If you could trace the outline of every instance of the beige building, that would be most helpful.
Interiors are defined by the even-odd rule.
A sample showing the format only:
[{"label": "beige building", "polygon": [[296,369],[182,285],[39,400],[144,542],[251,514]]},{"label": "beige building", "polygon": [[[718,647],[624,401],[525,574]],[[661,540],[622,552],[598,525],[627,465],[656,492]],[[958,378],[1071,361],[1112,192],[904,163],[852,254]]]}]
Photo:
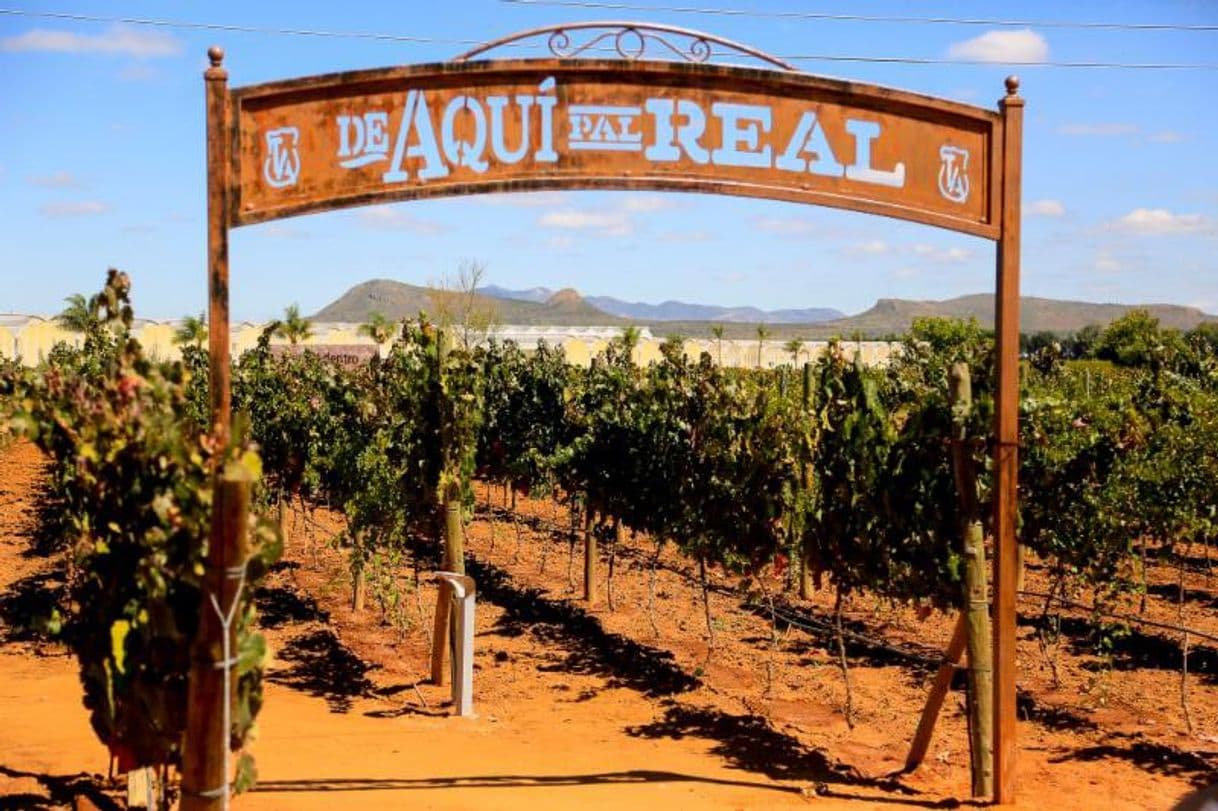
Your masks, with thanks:
[{"label": "beige building", "polygon": [[[687,339],[685,343],[685,355],[694,361],[704,352],[725,366],[753,368],[759,365],[769,368],[815,360],[829,345],[823,341],[805,341],[794,360],[784,341],[764,341],[748,340]],[[533,349],[542,341],[562,348],[570,362],[584,367],[615,338],[621,335],[621,329],[614,327],[503,326],[494,327],[493,337],[501,341],[514,341],[527,351]],[[0,314],[0,357],[20,360],[26,365],[38,365],[60,341],[79,347],[82,336],[63,329],[53,318],[14,314]],[[181,321],[136,319],[132,331],[151,358],[166,359],[180,357],[180,351],[172,338]],[[303,343],[306,347],[372,345],[372,339],[359,334],[359,324],[314,322],[312,326],[313,335]],[[842,342],[844,352],[861,352],[864,363],[881,365],[889,359],[895,345],[886,341]],[[234,358],[253,348],[265,324],[244,321],[231,324],[231,345]],[[641,328],[634,358],[641,366],[660,360],[661,340],[647,328]],[[276,338],[274,344],[286,343]]]}]

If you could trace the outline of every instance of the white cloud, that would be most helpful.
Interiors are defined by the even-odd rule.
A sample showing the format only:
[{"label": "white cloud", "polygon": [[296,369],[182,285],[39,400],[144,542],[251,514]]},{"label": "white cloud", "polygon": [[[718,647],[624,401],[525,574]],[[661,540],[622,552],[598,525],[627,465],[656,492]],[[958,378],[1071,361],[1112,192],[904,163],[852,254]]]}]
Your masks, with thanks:
[{"label": "white cloud", "polygon": [[653,194],[651,195],[634,195],[624,198],[621,208],[629,212],[651,212],[675,208],[677,204],[673,199]]},{"label": "white cloud", "polygon": [[444,230],[443,226],[437,223],[418,219],[404,210],[387,205],[379,205],[360,210],[356,216],[360,225],[373,230],[390,231],[408,231],[419,234],[436,234]]},{"label": "white cloud", "polygon": [[140,82],[151,81],[157,78],[161,75],[160,71],[153,67],[142,63],[136,63],[125,66],[119,73],[118,77],[121,81],[132,82]]},{"label": "white cloud", "polygon": [[79,202],[70,202],[50,203],[42,206],[39,210],[45,216],[53,218],[61,218],[98,215],[108,212],[110,208],[107,204],[99,201],[81,201]]},{"label": "white cloud", "polygon": [[793,217],[789,218],[755,217],[751,222],[757,230],[782,236],[803,236],[811,234],[817,230],[814,223],[806,219]]},{"label": "white cloud", "polygon": [[957,246],[953,246],[946,249],[923,243],[912,245],[910,249],[914,255],[935,263],[950,264],[961,263],[971,257],[972,252],[966,249]]},{"label": "white cloud", "polygon": [[1136,124],[1121,122],[1100,122],[1096,123],[1069,123],[1058,126],[1056,130],[1058,134],[1073,136],[1108,136],[1131,135],[1138,133],[1138,128]]},{"label": "white cloud", "polygon": [[1187,136],[1181,133],[1173,131],[1160,131],[1147,136],[1147,141],[1155,143],[1178,143],[1187,140]]},{"label": "white cloud", "polygon": [[884,241],[879,239],[866,241],[853,247],[849,252],[853,253],[871,255],[882,255],[891,252],[891,246]]},{"label": "white cloud", "polygon": [[569,230],[579,230],[597,232],[607,236],[627,236],[633,232],[633,225],[625,212],[615,211],[597,211],[578,209],[564,209],[544,213],[537,223],[542,227]]},{"label": "white cloud", "polygon": [[1094,269],[1099,272],[1108,273],[1116,272],[1122,270],[1124,266],[1109,252],[1102,251],[1097,254],[1094,264]]},{"label": "white cloud", "polygon": [[693,229],[691,230],[680,230],[666,231],[657,235],[658,239],[663,242],[676,243],[694,243],[711,241],[715,235],[708,231],[699,229]]},{"label": "white cloud", "polygon": [[80,188],[84,185],[79,178],[66,171],[59,171],[50,175],[36,176],[32,176],[28,178],[28,182],[32,185],[44,188],[63,189],[76,188]]},{"label": "white cloud", "polygon": [[603,237],[628,237],[636,231],[636,218],[659,211],[677,207],[677,202],[659,195],[632,195],[617,198],[612,205],[586,208],[570,206],[545,212],[537,221],[538,227],[571,231],[580,231]]},{"label": "white cloud", "polygon": [[1066,210],[1063,204],[1059,201],[1051,199],[1042,199],[1031,203],[1026,206],[1025,211],[1029,216],[1054,217],[1060,217],[1066,215]]},{"label": "white cloud", "polygon": [[99,34],[79,34],[71,31],[34,29],[22,34],[0,40],[0,51],[15,52],[102,53],[109,54],[119,54],[141,58],[151,58],[177,56],[182,50],[182,43],[169,32],[141,30],[130,26],[116,25]]},{"label": "white cloud", "polygon": [[990,31],[971,39],[952,44],[948,50],[948,56],[953,59],[991,63],[1025,63],[1046,61],[1049,55],[1049,46],[1044,37],[1030,29],[1004,31]]},{"label": "white cloud", "polygon": [[264,236],[277,239],[304,239],[311,236],[308,231],[294,226],[281,223],[268,224],[260,230]]},{"label": "white cloud", "polygon": [[1202,214],[1189,214],[1175,213],[1165,208],[1137,208],[1110,224],[1110,229],[1148,236],[1189,234],[1210,231],[1214,229],[1215,224]]},{"label": "white cloud", "polygon": [[564,204],[569,201],[570,195],[564,192],[539,191],[541,192],[516,192],[500,194],[475,195],[472,199],[480,204],[496,206],[505,206],[527,208],[533,208],[550,207]]}]

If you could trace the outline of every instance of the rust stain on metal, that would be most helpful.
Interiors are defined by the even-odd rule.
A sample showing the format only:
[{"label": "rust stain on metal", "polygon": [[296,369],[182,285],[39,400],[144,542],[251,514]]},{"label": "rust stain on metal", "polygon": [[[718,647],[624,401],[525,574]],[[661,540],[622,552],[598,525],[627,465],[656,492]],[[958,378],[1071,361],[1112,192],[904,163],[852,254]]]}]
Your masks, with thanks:
[{"label": "rust stain on metal", "polygon": [[912,220],[989,238],[997,238],[994,168],[999,117],[995,112],[892,90],[783,72],[702,64],[547,59],[443,64],[339,74],[237,89],[232,92],[233,162],[230,202],[232,224],[243,225],[309,212],[387,201],[487,192],[544,189],[643,189],[716,193],[818,204]]}]

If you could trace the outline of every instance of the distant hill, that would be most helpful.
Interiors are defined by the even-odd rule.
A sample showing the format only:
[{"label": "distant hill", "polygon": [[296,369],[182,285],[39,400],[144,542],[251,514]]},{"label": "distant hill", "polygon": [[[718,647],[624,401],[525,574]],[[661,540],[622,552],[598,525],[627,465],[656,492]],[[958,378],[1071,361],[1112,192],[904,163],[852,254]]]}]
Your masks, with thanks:
[{"label": "distant hill", "polygon": [[[993,294],[977,294],[939,301],[930,300],[880,299],[873,307],[858,315],[843,317],[836,311],[820,308],[765,311],[750,307],[732,308],[669,302],[657,305],[634,304],[609,297],[583,297],[571,288],[556,291],[541,287],[517,291],[488,285],[477,296],[478,304],[496,308],[499,323],[516,325],[583,326],[617,326],[628,324],[649,327],[654,335],[678,334],[691,338],[708,338],[712,329],[722,329],[726,338],[755,339],[757,324],[766,324],[771,340],[822,339],[837,336],[881,337],[906,331],[917,316],[975,318],[984,326],[993,327]],[[319,321],[364,322],[374,310],[393,320],[437,310],[433,292],[428,288],[387,280],[374,280],[357,285],[311,317]],[[1021,332],[1030,333],[1042,331],[1071,332],[1090,324],[1104,326],[1135,308],[1131,305],[1105,304],[1026,297],[1021,300]],[[1176,305],[1144,305],[1165,327],[1189,329],[1204,321],[1218,321],[1218,317],[1195,308]],[[839,316],[830,320],[808,321],[818,313],[834,313]],[[788,321],[778,320],[785,314],[791,314]]]},{"label": "distant hill", "polygon": [[[859,331],[869,335],[881,335],[906,331],[915,317],[932,316],[956,318],[976,318],[983,326],[992,327],[994,320],[994,297],[990,294],[976,294],[940,301],[926,301],[895,299],[881,299],[870,309],[860,314],[817,325],[823,329],[846,335]],[[1026,334],[1043,331],[1060,332],[1075,331],[1089,324],[1103,326],[1135,309],[1134,305],[1102,304],[1031,297],[1022,297],[1020,330]],[[1149,310],[1166,328],[1189,329],[1204,321],[1218,319],[1196,308],[1176,305],[1154,304],[1137,306]]]},{"label": "distant hill", "polygon": [[501,299],[528,301],[536,303],[544,303],[557,291],[544,287],[535,287],[524,290],[514,290],[495,285],[488,285],[478,288],[478,292],[491,297]]},{"label": "distant hill", "polygon": [[[735,307],[695,304],[673,300],[655,304],[628,301],[608,296],[587,296],[584,301],[603,312],[639,323],[662,322],[718,321],[735,323],[804,324],[820,323],[845,317],[845,313],[831,308],[786,309],[769,311],[747,306]],[[483,294],[502,299],[544,302],[552,296],[554,291],[544,287],[537,287],[524,290],[513,290],[489,284],[479,289]]]},{"label": "distant hill", "polygon": [[[372,280],[355,286],[311,317],[314,321],[363,323],[375,311],[392,320],[415,316],[421,311],[435,313],[438,307],[433,289],[390,280]],[[520,325],[586,326],[619,325],[626,322],[589,305],[573,290],[563,290],[550,295],[545,302],[504,299],[478,294],[476,299],[479,306],[494,306],[500,323]]]}]

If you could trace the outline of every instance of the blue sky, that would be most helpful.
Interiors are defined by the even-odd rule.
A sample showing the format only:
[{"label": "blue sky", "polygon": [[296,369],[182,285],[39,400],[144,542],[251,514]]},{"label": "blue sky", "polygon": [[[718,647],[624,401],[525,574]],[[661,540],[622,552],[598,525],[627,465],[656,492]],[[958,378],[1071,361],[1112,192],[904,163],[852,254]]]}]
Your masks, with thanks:
[{"label": "blue sky", "polygon": [[[65,0],[19,8],[245,25],[395,33],[436,40],[414,43],[155,28],[0,15],[0,312],[56,313],[66,295],[98,288],[109,265],[132,274],[138,314],[171,318],[202,309],[205,301],[205,193],[202,79],[208,45],[223,45],[232,86],[306,74],[444,59],[479,41],[550,22],[627,17],[703,29],[782,55],[807,54],[1208,63],[1218,62],[1218,32],[1145,32],[821,21],[525,5],[489,0],[396,4],[370,3],[95,2]],[[699,195],[590,192],[422,201],[309,216],[235,230],[232,237],[232,307],[235,318],[266,318],[293,302],[312,312],[354,284],[375,276],[422,284],[453,274],[464,259],[484,263],[489,282],[513,288],[540,285],[653,302],[667,299],[767,307],[829,306],[856,313],[882,297],[937,298],[993,290],[993,246],[982,240],[882,218],[783,203]],[[851,78],[992,106],[1001,94],[1003,76],[1020,73],[1026,100],[1024,293],[1099,301],[1181,303],[1218,312],[1218,120],[1218,70],[1092,70],[952,64],[928,66],[800,61],[808,72]],[[877,14],[1218,24],[1218,2],[972,3],[931,3],[710,0],[699,5],[763,11],[807,10]],[[693,5],[639,0],[634,5]]]}]

